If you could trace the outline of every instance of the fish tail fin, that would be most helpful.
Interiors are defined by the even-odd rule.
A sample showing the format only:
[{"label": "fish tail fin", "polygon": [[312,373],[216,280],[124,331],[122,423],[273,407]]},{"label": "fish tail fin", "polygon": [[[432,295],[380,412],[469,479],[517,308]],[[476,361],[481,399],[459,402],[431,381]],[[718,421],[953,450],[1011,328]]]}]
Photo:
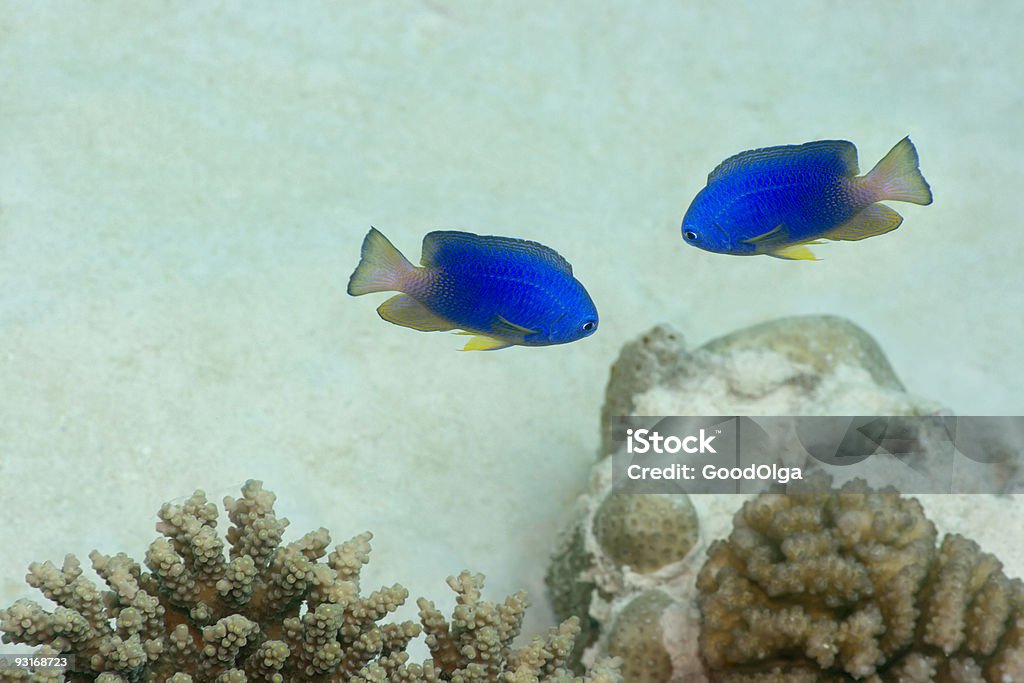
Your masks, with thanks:
[{"label": "fish tail fin", "polygon": [[404,256],[382,233],[372,226],[362,243],[361,260],[349,280],[347,290],[350,295],[354,296],[383,291],[403,291],[408,276],[415,268]]},{"label": "fish tail fin", "polygon": [[915,147],[909,137],[905,137],[888,152],[862,180],[876,192],[880,200],[893,200],[925,205],[932,203],[932,194],[929,186],[919,168],[919,158]]}]

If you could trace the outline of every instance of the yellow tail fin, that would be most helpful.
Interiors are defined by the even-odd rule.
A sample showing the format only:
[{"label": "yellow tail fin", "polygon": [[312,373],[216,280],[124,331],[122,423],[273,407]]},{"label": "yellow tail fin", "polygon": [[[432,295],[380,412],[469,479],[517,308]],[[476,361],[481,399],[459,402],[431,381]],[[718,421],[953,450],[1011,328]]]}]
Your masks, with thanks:
[{"label": "yellow tail fin", "polygon": [[357,296],[373,292],[386,291],[403,291],[406,277],[416,269],[390,242],[377,228],[371,228],[363,241],[360,262],[350,278],[347,290],[350,295]]},{"label": "yellow tail fin", "polygon": [[919,159],[916,149],[909,137],[905,137],[890,150],[862,180],[878,193],[878,201],[889,200],[909,202],[926,206],[932,202],[932,194],[929,186],[918,167]]}]

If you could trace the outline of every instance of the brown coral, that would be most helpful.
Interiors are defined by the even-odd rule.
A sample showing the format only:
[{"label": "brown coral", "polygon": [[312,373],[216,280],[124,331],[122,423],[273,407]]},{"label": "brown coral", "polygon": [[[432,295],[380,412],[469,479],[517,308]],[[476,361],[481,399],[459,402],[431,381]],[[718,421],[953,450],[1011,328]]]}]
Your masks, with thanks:
[{"label": "brown coral", "polygon": [[[584,651],[598,640],[600,623],[591,614],[591,604],[623,591],[625,582],[635,582],[637,576],[650,575],[682,560],[691,554],[699,539],[699,523],[693,504],[685,494],[619,494],[605,488],[601,498],[593,497],[589,509],[582,510],[554,553],[545,580],[555,613],[561,619],[572,617],[581,620],[582,631],[570,662],[576,667]],[[632,666],[630,657],[624,656],[624,669]],[[643,639],[628,637],[635,642]]]},{"label": "brown coral", "polygon": [[648,590],[637,595],[619,613],[609,634],[607,648],[609,654],[622,659],[622,671],[624,679],[633,683],[653,683],[670,680],[673,670],[671,658],[663,642],[663,631],[660,623],[663,613],[673,603],[669,596],[659,590]]},{"label": "brown coral", "polygon": [[698,522],[696,513],[688,495],[643,495],[617,494],[607,496],[594,513],[593,530],[597,542],[609,558],[620,566],[629,565],[632,570],[642,573],[651,573],[670,563],[677,562],[688,554],[698,540]]},{"label": "brown coral", "polygon": [[936,531],[917,501],[891,492],[870,492],[860,483],[849,483],[836,493],[804,494],[763,494],[745,504],[734,519],[734,529],[728,540],[714,542],[698,579],[703,622],[699,646],[712,680],[727,683],[775,683],[859,681],[917,683],[1000,683],[1024,680],[1024,585],[1006,578],[997,559],[981,551],[975,543],[957,535],[946,536],[938,553],[935,548]]},{"label": "brown coral", "polygon": [[[248,681],[526,681],[567,679],[563,664],[578,628],[572,620],[521,650],[510,649],[525,610],[525,596],[517,593],[500,606],[480,600],[483,577],[466,574],[448,581],[460,596],[451,625],[428,602],[420,601],[423,628],[414,622],[378,623],[406,600],[408,592],[398,584],[362,596],[359,585],[360,568],[368,561],[371,535],[366,532],[328,551],[331,536],[322,528],[284,546],[280,542],[289,521],[277,518],[272,507],[276,497],[252,479],[243,486],[241,499],[224,499],[232,525],[227,532],[228,558],[216,529],[217,509],[199,490],[182,505],[163,505],[156,529],[164,536],[152,542],[144,560],[149,572],[127,556],[91,553],[92,567],[109,588],[103,591],[84,575],[77,559],[69,554],[60,568],[50,562],[32,564],[26,580],[59,606],[50,612],[32,600],[21,600],[0,612],[3,641],[41,646],[39,654],[75,654],[74,667],[67,672],[11,670],[0,672],[0,680],[50,680],[147,681],[242,683]],[[434,659],[421,665],[408,665],[407,644],[425,629]],[[617,681],[615,669],[605,662],[588,681]]]}]

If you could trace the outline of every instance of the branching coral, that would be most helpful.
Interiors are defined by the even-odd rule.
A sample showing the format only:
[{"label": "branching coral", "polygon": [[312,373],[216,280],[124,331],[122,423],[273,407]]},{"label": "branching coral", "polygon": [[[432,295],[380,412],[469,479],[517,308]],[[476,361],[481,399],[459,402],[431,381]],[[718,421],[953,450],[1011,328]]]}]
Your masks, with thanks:
[{"label": "branching coral", "polygon": [[617,663],[609,660],[598,664],[586,678],[576,678],[567,669],[567,661],[579,631],[578,619],[570,619],[551,629],[544,638],[536,637],[527,647],[511,649],[511,642],[518,636],[526,606],[526,594],[521,592],[509,597],[501,604],[480,600],[484,577],[463,572],[459,577],[449,577],[448,584],[458,594],[456,606],[450,623],[432,602],[422,598],[418,600],[419,613],[432,659],[422,665],[409,665],[390,675],[386,668],[373,665],[364,670],[356,681],[457,681],[465,683],[500,681],[511,683],[531,683],[537,681],[589,681],[593,683],[611,683],[618,680]]},{"label": "branching coral", "polygon": [[1024,680],[1024,584],[1006,578],[997,559],[981,551],[973,541],[950,534],[936,553],[935,529],[916,500],[888,492],[870,492],[859,482],[850,482],[837,493],[779,495],[765,493],[746,503],[736,516],[731,537],[713,544],[698,579],[703,624],[699,645],[712,680],[727,683],[793,683],[805,681],[859,681],[915,683],[1000,683]]},{"label": "branching coral", "polygon": [[[450,625],[429,602],[420,600],[422,622],[379,623],[403,603],[409,594],[398,584],[361,596],[358,573],[369,557],[371,534],[365,533],[337,546],[328,554],[330,535],[322,528],[284,546],[280,543],[289,521],[275,517],[275,496],[252,479],[243,488],[243,498],[224,500],[232,526],[227,530],[228,555],[216,530],[217,509],[199,490],[182,505],[165,504],[160,511],[157,529],[163,536],[151,544],[144,558],[148,572],[128,556],[91,553],[92,567],[108,586],[104,591],[84,575],[78,559],[68,554],[60,568],[50,562],[31,564],[27,581],[58,606],[50,612],[32,600],[21,600],[0,612],[3,641],[42,646],[38,652],[75,654],[75,666],[65,674],[69,680],[198,682],[239,683],[247,681],[513,681],[562,680],[569,677],[562,666],[579,626],[571,620],[521,650],[511,650],[525,610],[525,596],[519,593],[499,605],[479,600],[484,577],[465,574],[448,581],[460,596]],[[408,664],[407,645],[425,629],[433,659],[420,665]],[[61,674],[9,670],[0,674],[2,680],[61,680]],[[608,662],[593,672],[592,681],[617,681],[615,669]]]}]

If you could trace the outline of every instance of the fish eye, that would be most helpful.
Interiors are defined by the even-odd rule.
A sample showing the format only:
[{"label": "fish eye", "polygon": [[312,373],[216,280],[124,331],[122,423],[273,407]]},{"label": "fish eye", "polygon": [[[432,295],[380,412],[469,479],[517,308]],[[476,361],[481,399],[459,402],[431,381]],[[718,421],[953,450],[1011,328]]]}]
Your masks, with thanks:
[{"label": "fish eye", "polygon": [[689,241],[697,241],[698,237],[697,233],[691,230],[686,230],[683,234],[685,239]]},{"label": "fish eye", "polygon": [[593,321],[587,321],[582,325],[582,330],[586,332],[592,332],[596,327],[596,323]]}]

